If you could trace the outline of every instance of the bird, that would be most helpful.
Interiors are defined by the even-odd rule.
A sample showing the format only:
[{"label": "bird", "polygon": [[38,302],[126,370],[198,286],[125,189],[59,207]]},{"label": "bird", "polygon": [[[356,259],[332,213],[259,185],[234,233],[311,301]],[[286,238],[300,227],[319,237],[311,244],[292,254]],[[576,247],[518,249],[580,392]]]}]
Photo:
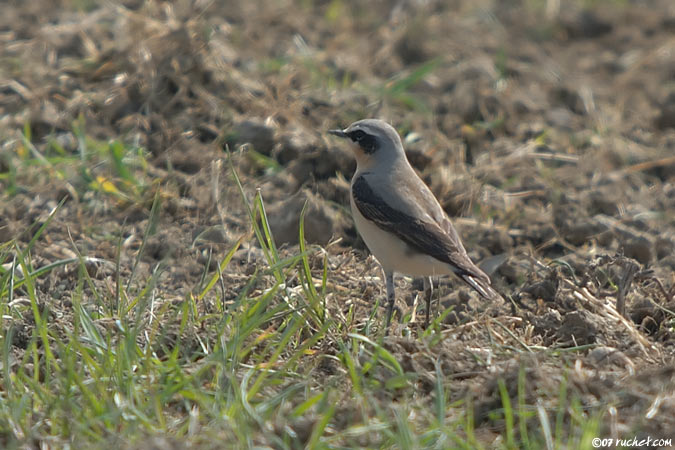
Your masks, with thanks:
[{"label": "bird", "polygon": [[454,274],[486,299],[490,300],[500,297],[491,285],[491,280],[469,257],[453,224],[430,189],[417,174],[408,161],[400,136],[393,126],[379,119],[365,119],[354,122],[345,129],[328,130],[329,134],[349,140],[357,165],[350,187],[350,206],[355,225],[365,244],[384,270],[387,299],[385,333],[388,333],[395,302],[394,273],[423,278],[426,304],[425,328],[428,328],[433,287],[431,277]]}]

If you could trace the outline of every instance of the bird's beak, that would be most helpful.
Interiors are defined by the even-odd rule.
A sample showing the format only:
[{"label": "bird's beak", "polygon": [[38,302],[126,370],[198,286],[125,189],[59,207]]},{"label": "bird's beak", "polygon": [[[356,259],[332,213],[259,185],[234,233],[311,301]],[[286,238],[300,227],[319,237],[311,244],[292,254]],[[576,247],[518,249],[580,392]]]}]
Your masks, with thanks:
[{"label": "bird's beak", "polygon": [[335,130],[328,130],[328,133],[342,138],[348,138],[349,136],[345,131],[337,129],[333,129]]}]

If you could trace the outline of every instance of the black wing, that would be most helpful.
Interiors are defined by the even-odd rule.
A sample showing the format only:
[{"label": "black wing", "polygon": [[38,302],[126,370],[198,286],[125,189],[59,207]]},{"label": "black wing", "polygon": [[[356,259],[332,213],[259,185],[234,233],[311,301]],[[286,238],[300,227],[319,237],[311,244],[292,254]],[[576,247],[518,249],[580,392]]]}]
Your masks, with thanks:
[{"label": "black wing", "polygon": [[[436,223],[424,222],[396,209],[389,205],[379,196],[372,189],[365,178],[361,174],[352,185],[352,192],[355,204],[361,214],[382,229],[396,235],[415,251],[432,256],[438,260],[449,264],[461,278],[483,296],[489,298],[493,297],[494,290],[490,286],[489,277],[476,266],[470,259],[461,244],[456,232],[451,233],[447,232]],[[448,223],[449,228],[453,226]]]}]

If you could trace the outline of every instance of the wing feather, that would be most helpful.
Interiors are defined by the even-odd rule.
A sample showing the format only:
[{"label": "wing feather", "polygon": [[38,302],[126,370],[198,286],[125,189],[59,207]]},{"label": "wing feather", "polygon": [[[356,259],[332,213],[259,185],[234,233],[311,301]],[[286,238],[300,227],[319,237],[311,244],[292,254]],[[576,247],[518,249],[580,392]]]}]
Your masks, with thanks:
[{"label": "wing feather", "polygon": [[360,175],[352,184],[352,193],[355,204],[361,214],[368,220],[374,223],[383,230],[394,234],[402,240],[415,251],[432,256],[438,260],[449,264],[461,278],[483,296],[487,298],[492,298],[495,291],[490,287],[490,278],[472,262],[463,246],[455,229],[447,218],[443,221],[444,228],[435,222],[425,221],[413,217],[389,205],[378,195],[374,191],[364,176]]}]

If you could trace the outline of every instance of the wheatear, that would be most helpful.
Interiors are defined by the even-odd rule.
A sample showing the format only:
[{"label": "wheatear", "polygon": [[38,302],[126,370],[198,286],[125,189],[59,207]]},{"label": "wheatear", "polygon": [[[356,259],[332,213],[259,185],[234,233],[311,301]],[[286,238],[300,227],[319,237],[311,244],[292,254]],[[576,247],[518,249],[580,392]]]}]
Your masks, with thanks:
[{"label": "wheatear", "polygon": [[426,326],[429,321],[432,287],[430,276],[455,274],[485,298],[492,299],[499,295],[491,286],[490,278],[472,262],[461,242],[459,235],[434,195],[409,164],[399,135],[391,125],[377,119],[365,119],[354,123],[344,130],[329,130],[330,134],[351,140],[357,164],[357,168],[351,182],[350,204],[356,226],[366,245],[382,266],[385,276],[388,303],[385,329],[388,330],[395,301],[394,272],[414,276],[423,277],[426,294]]}]

